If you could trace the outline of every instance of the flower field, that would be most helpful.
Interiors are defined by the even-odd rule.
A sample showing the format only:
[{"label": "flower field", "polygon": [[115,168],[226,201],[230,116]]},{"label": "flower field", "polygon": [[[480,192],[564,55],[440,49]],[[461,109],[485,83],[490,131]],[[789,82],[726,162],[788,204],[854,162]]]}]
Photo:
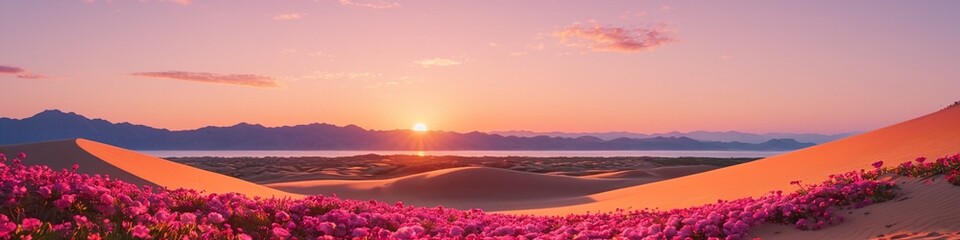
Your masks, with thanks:
[{"label": "flower field", "polygon": [[511,215],[486,213],[479,209],[461,210],[439,207],[430,208],[407,206],[403,204],[340,199],[335,197],[313,196],[302,199],[285,199],[250,197],[238,194],[207,194],[185,189],[171,190],[137,186],[104,176],[79,174],[74,169],[54,170],[44,166],[24,166],[21,161],[29,161],[25,153],[11,159],[0,156],[0,239],[320,239],[480,239],[490,237],[513,239],[610,239],[747,239],[751,227],[764,223],[787,224],[802,230],[814,230],[845,221],[838,211],[847,208],[857,208],[893,199],[897,193],[897,186],[885,176],[931,177],[941,175],[951,183],[960,185],[960,154],[931,161],[921,158],[892,167],[884,167],[882,162],[874,163],[875,169],[832,175],[828,180],[818,184],[805,184],[795,181],[799,189],[790,191],[773,191],[761,197],[737,199],[683,209],[659,210],[650,209],[560,216]]}]

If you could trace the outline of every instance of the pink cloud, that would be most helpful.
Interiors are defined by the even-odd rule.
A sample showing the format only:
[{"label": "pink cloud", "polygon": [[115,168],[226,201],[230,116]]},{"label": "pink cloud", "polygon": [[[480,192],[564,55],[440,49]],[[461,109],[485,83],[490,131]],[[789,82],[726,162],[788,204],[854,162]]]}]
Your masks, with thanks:
[{"label": "pink cloud", "polygon": [[666,25],[662,24],[651,27],[625,28],[619,27],[602,26],[592,21],[587,24],[575,23],[558,31],[554,32],[554,35],[559,38],[561,42],[569,46],[582,47],[598,51],[608,51],[635,52],[649,50],[679,41],[670,32],[666,30]]},{"label": "pink cloud", "polygon": [[[193,0],[159,0],[156,2],[167,2],[185,6],[192,4]],[[101,2],[111,3],[114,1],[112,0],[81,0],[84,2],[90,4],[97,3],[98,1]],[[140,2],[147,2],[147,0],[140,0]]]},{"label": "pink cloud", "polygon": [[400,7],[400,3],[380,0],[339,0],[341,5],[362,7],[378,9],[386,9]]},{"label": "pink cloud", "polygon": [[191,4],[193,0],[164,0],[164,1],[186,6]]},{"label": "pink cloud", "polygon": [[50,77],[40,74],[30,72],[22,68],[4,65],[0,65],[0,74],[9,74],[14,76],[18,78],[27,79],[46,79]]},{"label": "pink cloud", "polygon": [[181,80],[198,82],[215,83],[236,85],[256,87],[276,87],[280,85],[272,78],[263,76],[248,74],[220,74],[197,72],[173,71],[165,71],[163,72],[145,72],[133,73],[130,75],[137,76]]},{"label": "pink cloud", "polygon": [[0,65],[0,74],[17,74],[21,73],[26,72],[24,69],[16,67]]},{"label": "pink cloud", "polygon": [[301,19],[304,15],[305,14],[295,13],[292,13],[288,14],[280,14],[273,16],[273,19],[276,20],[292,20]]}]

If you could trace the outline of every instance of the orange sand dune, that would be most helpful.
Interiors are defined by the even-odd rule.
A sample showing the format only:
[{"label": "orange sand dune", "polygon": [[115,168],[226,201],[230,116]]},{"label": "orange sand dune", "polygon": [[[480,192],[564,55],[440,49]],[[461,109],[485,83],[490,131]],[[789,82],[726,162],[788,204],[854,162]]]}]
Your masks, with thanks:
[{"label": "orange sand dune", "polygon": [[481,208],[486,210],[517,209],[554,205],[565,205],[586,201],[582,197],[591,194],[664,179],[656,176],[638,178],[599,179],[539,174],[495,168],[477,167],[463,167],[439,170],[390,179],[380,180],[321,180],[301,181],[266,184],[266,186],[293,193],[335,195],[343,198],[354,199],[374,199],[384,201],[402,201],[410,204],[424,206],[443,205],[449,207],[468,209],[473,208]]},{"label": "orange sand dune", "polygon": [[585,178],[608,179],[637,178],[670,179],[693,174],[714,170],[721,167],[706,165],[695,165],[693,166],[670,166],[645,169],[629,170],[614,172],[593,175],[585,176]]},{"label": "orange sand dune", "polygon": [[751,237],[760,237],[764,239],[866,239],[870,238],[891,239],[960,239],[960,187],[947,183],[942,176],[933,178],[932,182],[909,178],[903,178],[897,179],[896,183],[900,185],[899,196],[893,200],[853,210],[839,210],[838,214],[845,217],[845,222],[814,231],[801,231],[795,230],[790,226],[771,224],[762,225],[751,230]]},{"label": "orange sand dune", "polygon": [[960,152],[960,107],[952,107],[947,109],[881,129],[804,149],[747,163],[689,176],[595,194],[588,196],[590,202],[568,206],[508,211],[514,213],[549,215],[603,211],[612,211],[618,208],[679,208],[714,202],[718,199],[733,199],[751,196],[758,196],[777,189],[789,190],[795,188],[788,183],[793,180],[800,180],[807,183],[819,182],[826,179],[828,175],[860,169],[869,169],[871,163],[880,160],[892,164],[911,160],[918,156],[939,157]]},{"label": "orange sand dune", "polygon": [[20,152],[28,153],[28,158],[23,162],[27,165],[46,165],[56,170],[61,169],[70,169],[75,164],[79,164],[78,172],[92,174],[104,174],[116,179],[139,185],[163,186],[169,188],[189,188],[214,193],[236,192],[244,194],[268,197],[272,196],[283,197],[299,197],[299,195],[287,193],[231,177],[195,168],[185,165],[124,149],[83,139],[77,139],[18,145],[0,146],[0,151],[10,156],[15,156]]}]

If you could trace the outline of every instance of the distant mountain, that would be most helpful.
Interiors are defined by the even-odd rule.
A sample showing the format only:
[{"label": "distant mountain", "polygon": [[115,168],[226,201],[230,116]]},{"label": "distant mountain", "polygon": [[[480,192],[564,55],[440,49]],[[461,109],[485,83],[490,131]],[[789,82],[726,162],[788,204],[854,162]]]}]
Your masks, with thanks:
[{"label": "distant mountain", "polygon": [[391,130],[387,131],[367,130],[354,125],[340,126],[318,123],[303,125],[276,127],[267,127],[257,124],[242,123],[227,127],[206,127],[192,130],[174,131],[127,123],[114,123],[101,119],[90,119],[75,113],[67,113],[57,110],[47,110],[28,118],[20,119],[0,118],[0,145],[24,143],[73,138],[83,138],[131,149],[146,150],[747,150],[770,151],[790,150],[808,147],[813,143],[802,143],[792,139],[773,139],[759,143],[701,141],[686,137],[668,137],[634,138],[622,137],[606,140],[591,136],[569,137],[553,137],[545,136],[523,137],[474,132],[464,133],[437,131],[419,133],[406,130]]},{"label": "distant mountain", "polygon": [[677,132],[677,131],[665,133],[649,134],[626,132],[597,132],[579,133],[557,132],[508,131],[490,132],[490,133],[508,136],[531,137],[540,136],[563,137],[573,138],[585,136],[590,136],[599,138],[605,140],[610,140],[618,138],[641,138],[664,137],[687,137],[703,141],[735,142],[754,143],[761,143],[775,139],[794,139],[801,142],[807,142],[819,144],[847,137],[857,133],[844,133],[828,135],[824,134],[802,133],[775,133],[757,134],[734,131],[717,132],[709,131]]}]

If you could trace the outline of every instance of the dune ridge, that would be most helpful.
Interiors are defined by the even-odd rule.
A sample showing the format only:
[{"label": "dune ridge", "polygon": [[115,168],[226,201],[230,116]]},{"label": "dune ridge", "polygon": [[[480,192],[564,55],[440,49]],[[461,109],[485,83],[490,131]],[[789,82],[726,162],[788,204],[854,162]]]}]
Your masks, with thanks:
[{"label": "dune ridge", "polygon": [[37,143],[4,146],[0,146],[0,152],[13,156],[20,152],[28,153],[28,157],[23,163],[27,165],[46,165],[56,170],[61,169],[71,169],[75,163],[80,166],[79,173],[108,175],[112,178],[121,180],[138,185],[161,186],[173,189],[180,188],[193,189],[210,193],[220,193],[235,192],[253,196],[272,197],[301,197],[300,195],[287,193],[231,177],[207,171],[140,153],[84,139],[71,139],[65,140]]},{"label": "dune ridge", "polygon": [[508,211],[504,213],[548,215],[605,211],[612,211],[618,208],[681,208],[714,202],[719,199],[734,199],[752,196],[759,196],[773,190],[790,190],[796,188],[789,183],[795,180],[811,183],[823,181],[831,174],[870,168],[870,164],[878,160],[894,163],[908,161],[918,156],[934,158],[960,152],[960,107],[956,106],[887,127],[809,148],[725,168],[678,178],[589,195],[590,202],[568,206]]},{"label": "dune ridge", "polygon": [[438,170],[389,179],[377,180],[314,180],[264,184],[266,186],[293,193],[309,195],[321,194],[328,195],[334,194],[345,199],[374,199],[382,201],[400,201],[414,205],[427,206],[442,205],[461,209],[480,208],[485,210],[494,209],[518,209],[548,205],[564,205],[584,201],[581,196],[664,179],[660,177],[626,178],[608,179],[540,174],[488,167],[462,167]]}]

